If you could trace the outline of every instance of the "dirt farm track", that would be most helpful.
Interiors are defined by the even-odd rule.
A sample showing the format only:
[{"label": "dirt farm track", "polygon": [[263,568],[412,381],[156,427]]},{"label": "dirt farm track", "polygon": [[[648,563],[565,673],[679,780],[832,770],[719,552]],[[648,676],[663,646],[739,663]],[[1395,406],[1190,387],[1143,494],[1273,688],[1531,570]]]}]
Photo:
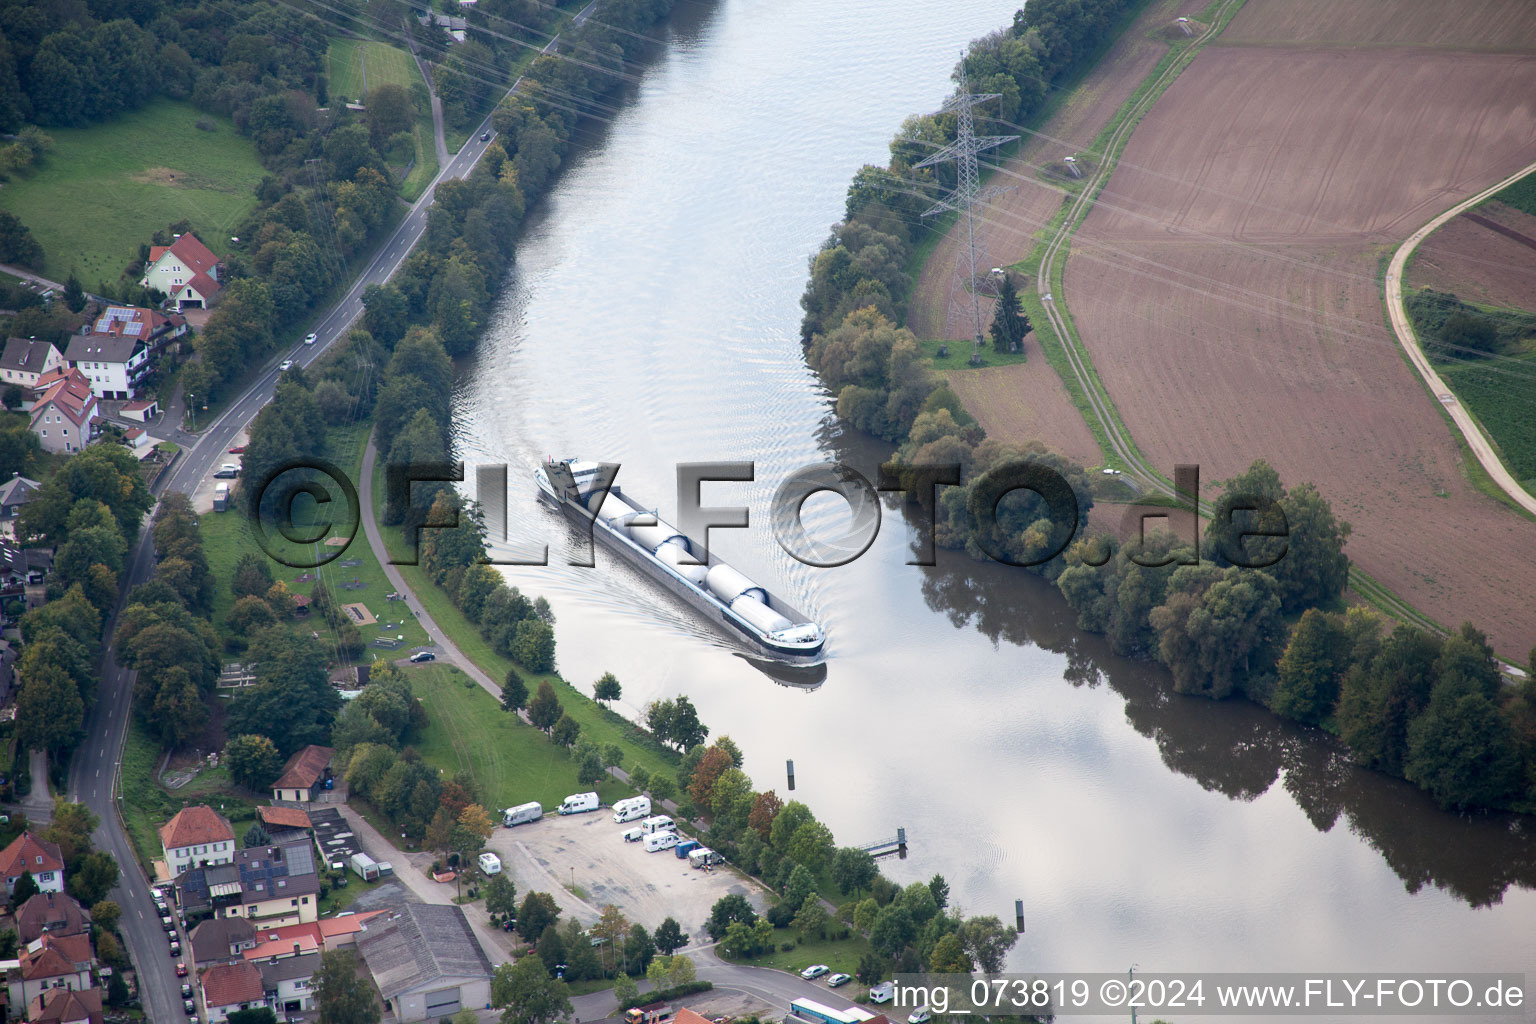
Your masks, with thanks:
[{"label": "dirt farm track", "polygon": [[1287,482],[1314,481],[1354,527],[1347,551],[1361,567],[1443,624],[1473,620],[1504,653],[1523,661],[1536,631],[1536,527],[1468,483],[1453,431],[1405,361],[1386,325],[1378,276],[1384,256],[1430,217],[1536,159],[1536,4],[1481,0],[1461,6],[1407,0],[1250,0],[1224,33],[1196,58],[1138,125],[1097,204],[1072,242],[1063,290],[1084,342],[1134,439],[1155,466],[1197,462],[1206,481],[1228,476],[1260,457],[1272,461]]}]

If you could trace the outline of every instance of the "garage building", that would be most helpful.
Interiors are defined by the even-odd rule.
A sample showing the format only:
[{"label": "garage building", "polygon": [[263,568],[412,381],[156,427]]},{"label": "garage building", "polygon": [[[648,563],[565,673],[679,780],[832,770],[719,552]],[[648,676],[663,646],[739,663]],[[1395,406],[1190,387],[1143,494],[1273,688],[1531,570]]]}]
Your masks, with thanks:
[{"label": "garage building", "polygon": [[437,1021],[463,1008],[479,1009],[489,1006],[492,968],[460,907],[445,905],[407,904],[389,917],[376,919],[357,937],[357,947],[385,1003],[401,1023],[425,1020]]}]

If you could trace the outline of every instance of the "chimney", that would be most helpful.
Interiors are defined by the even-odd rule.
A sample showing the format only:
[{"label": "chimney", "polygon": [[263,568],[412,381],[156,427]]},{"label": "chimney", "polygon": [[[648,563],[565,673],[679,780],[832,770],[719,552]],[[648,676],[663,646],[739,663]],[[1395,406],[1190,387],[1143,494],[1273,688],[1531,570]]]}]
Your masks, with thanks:
[{"label": "chimney", "polygon": [[299,955],[301,948],[301,944],[297,941],[293,943],[293,951],[295,955]]}]

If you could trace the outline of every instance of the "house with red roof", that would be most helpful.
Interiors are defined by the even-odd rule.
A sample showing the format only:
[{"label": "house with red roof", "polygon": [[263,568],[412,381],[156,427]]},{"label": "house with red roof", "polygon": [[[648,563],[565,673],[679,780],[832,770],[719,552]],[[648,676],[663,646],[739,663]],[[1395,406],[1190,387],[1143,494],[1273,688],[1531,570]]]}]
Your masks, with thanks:
[{"label": "house with red roof", "polygon": [[84,374],[98,398],[110,400],[136,399],[145,379],[153,369],[159,354],[169,342],[186,334],[188,327],[185,318],[174,314],[165,314],[141,307],[113,305],[85,325],[79,333],[71,337],[64,355],[66,361]]},{"label": "house with red roof", "polygon": [[30,430],[38,436],[42,448],[51,452],[72,452],[81,450],[91,442],[99,430],[100,409],[97,397],[88,378],[78,369],[71,368],[67,370],[55,370],[40,377],[39,386],[42,390],[30,413]]},{"label": "house with red roof", "polygon": [[190,232],[177,236],[171,246],[152,246],[141,282],[143,286],[160,291],[167,296],[167,305],[179,311],[188,308],[206,308],[212,305],[222,286],[219,280],[219,259]]},{"label": "house with red roof", "polygon": [[95,958],[89,935],[78,934],[67,936],[44,936],[28,944],[20,953],[18,967],[10,973],[8,988],[9,1006],[26,1006],[37,996],[52,988],[83,989],[91,987],[91,972]]},{"label": "house with red roof", "polygon": [[259,968],[250,961],[241,960],[233,963],[217,964],[203,971],[200,978],[200,997],[206,1020],[213,1024],[226,1020],[229,1014],[242,1010],[267,1006],[265,989]]},{"label": "house with red roof", "polygon": [[34,998],[28,1005],[26,1019],[31,1024],[103,1024],[102,993],[100,988],[77,989],[53,989]]},{"label": "house with red roof", "polygon": [[[25,831],[0,852],[0,877],[4,877],[7,896],[14,891],[15,885],[23,873],[30,872],[41,891],[55,893],[62,892],[64,887],[64,865],[59,845],[38,838],[29,831]],[[19,1005],[13,1000],[11,1005]]]},{"label": "house with red roof", "polygon": [[234,833],[229,822],[206,805],[197,805],[180,810],[159,831],[167,867],[171,877],[175,878],[189,868],[231,863],[235,860],[236,847]]}]

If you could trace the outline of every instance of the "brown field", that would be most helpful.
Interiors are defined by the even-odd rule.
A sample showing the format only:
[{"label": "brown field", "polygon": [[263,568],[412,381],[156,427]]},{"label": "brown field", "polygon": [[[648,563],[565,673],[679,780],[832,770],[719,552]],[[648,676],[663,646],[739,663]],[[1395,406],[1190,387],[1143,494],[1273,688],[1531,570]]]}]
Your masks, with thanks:
[{"label": "brown field", "polygon": [[[1466,300],[1497,306],[1536,310],[1536,249],[1494,231],[1461,215],[1439,228],[1417,248],[1409,266],[1406,281],[1414,288],[1428,287],[1455,294]],[[1536,217],[1494,202],[1477,209],[1475,213],[1536,239]]]},{"label": "brown field", "polygon": [[[986,251],[979,259],[984,267],[1010,265],[1024,258],[1035,245],[1034,234],[1058,212],[1065,193],[1036,177],[1036,168],[1087,147],[1167,51],[1168,42],[1158,36],[1178,15],[1191,16],[1206,6],[1202,0],[1155,0],[1082,82],[1071,102],[1065,105],[986,184],[1018,187],[992,200],[986,211]],[[949,374],[953,388],[988,431],[1010,439],[1041,439],[1063,453],[1095,465],[1103,457],[1059,379],[1041,357],[1032,356],[1026,367],[980,371],[991,376],[969,382],[970,370]],[[973,328],[963,296],[964,282],[954,270],[965,225],[955,225],[937,245],[916,282],[906,324],[921,338],[971,339]],[[1010,131],[983,123],[979,131]],[[990,323],[990,313],[984,304],[984,319]]]},{"label": "brown field", "polygon": [[1536,53],[1536,5],[1524,0],[1362,0],[1250,0],[1222,33],[1222,45],[1393,46]]},{"label": "brown field", "polygon": [[1429,615],[1452,625],[1471,618],[1506,653],[1522,659],[1536,633],[1536,608],[1520,596],[1536,593],[1536,527],[1467,484],[1453,432],[1408,366],[1385,322],[1377,273],[1383,255],[1433,214],[1527,163],[1536,145],[1536,58],[1420,50],[1260,50],[1219,46],[1202,52],[1136,130],[1103,196],[1078,233],[1067,267],[1066,291],[1082,337],[1125,422],[1154,466],[1198,462],[1206,482],[1231,475],[1261,457],[1273,463],[1288,482],[1313,481],[1354,526],[1348,553],[1368,572]]},{"label": "brown field", "polygon": [[1032,338],[1025,341],[1031,351],[1028,362],[976,370],[957,370],[946,374],[950,387],[990,436],[1005,439],[1039,439],[1063,455],[1090,467],[1100,464],[1103,456],[1093,435]]}]

